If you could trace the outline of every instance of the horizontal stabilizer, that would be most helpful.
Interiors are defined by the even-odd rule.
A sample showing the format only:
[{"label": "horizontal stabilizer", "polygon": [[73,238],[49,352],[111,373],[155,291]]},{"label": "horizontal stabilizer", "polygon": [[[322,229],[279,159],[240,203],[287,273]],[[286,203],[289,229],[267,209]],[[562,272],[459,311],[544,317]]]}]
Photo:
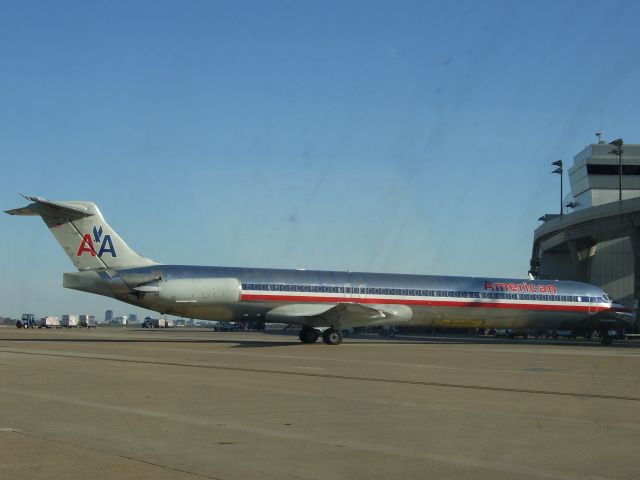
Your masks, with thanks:
[{"label": "horizontal stabilizer", "polygon": [[82,271],[94,269],[119,269],[153,265],[156,263],[135,253],[110,226],[105,220],[96,204],[88,201],[51,201],[41,197],[22,195],[32,203],[24,207],[6,211],[9,215],[31,216],[35,215],[40,216],[78,270]]},{"label": "horizontal stabilizer", "polygon": [[9,210],[5,213],[12,215],[39,215],[43,217],[53,217],[70,221],[93,215],[94,213],[81,205],[74,206],[66,205],[60,202],[50,201],[40,197],[23,195],[23,197],[33,202],[33,203],[25,207]]}]

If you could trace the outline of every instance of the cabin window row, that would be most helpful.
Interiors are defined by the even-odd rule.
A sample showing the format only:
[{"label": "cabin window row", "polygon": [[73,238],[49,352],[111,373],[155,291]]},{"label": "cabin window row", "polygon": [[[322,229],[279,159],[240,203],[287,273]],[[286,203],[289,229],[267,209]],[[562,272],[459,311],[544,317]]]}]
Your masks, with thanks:
[{"label": "cabin window row", "polygon": [[359,295],[389,295],[435,297],[479,299],[502,299],[570,302],[602,302],[603,298],[599,297],[536,294],[493,292],[476,292],[432,290],[402,289],[367,287],[304,285],[278,284],[258,284],[248,283],[242,285],[243,290],[258,291],[294,292],[354,294]]}]

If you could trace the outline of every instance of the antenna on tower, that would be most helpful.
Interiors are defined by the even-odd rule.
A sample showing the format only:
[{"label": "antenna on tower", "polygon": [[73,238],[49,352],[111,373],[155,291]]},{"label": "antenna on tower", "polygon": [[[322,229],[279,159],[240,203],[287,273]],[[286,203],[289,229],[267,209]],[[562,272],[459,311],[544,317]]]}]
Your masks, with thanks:
[{"label": "antenna on tower", "polygon": [[599,140],[598,144],[604,144],[605,142],[604,122],[604,113],[601,113],[601,128],[599,133],[596,133],[596,137],[597,136]]}]

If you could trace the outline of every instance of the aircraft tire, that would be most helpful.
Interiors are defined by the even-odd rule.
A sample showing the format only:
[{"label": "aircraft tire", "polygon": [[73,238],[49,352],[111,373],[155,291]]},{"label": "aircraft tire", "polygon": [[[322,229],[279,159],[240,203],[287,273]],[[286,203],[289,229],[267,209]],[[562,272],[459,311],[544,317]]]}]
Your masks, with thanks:
[{"label": "aircraft tire", "polygon": [[607,335],[601,335],[600,341],[601,345],[607,346],[612,345],[614,340],[611,336]]},{"label": "aircraft tire", "polygon": [[311,327],[303,327],[299,333],[299,338],[302,343],[307,344],[315,343],[318,339],[319,336],[318,331]]},{"label": "aircraft tire", "polygon": [[324,331],[322,337],[323,335],[323,340],[325,344],[330,345],[338,345],[342,343],[343,339],[343,335],[341,331],[331,328]]}]

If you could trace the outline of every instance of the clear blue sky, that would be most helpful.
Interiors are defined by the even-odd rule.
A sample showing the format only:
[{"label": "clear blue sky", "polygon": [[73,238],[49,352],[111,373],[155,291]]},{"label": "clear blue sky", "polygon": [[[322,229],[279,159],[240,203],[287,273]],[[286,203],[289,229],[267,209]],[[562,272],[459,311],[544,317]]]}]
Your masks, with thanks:
[{"label": "clear blue sky", "polygon": [[[533,231],[541,214],[558,211],[558,179],[549,163],[561,157],[567,162],[594,139],[604,113],[606,139],[623,137],[627,143],[639,143],[640,85],[640,2],[591,1],[341,2],[200,1],[3,2],[0,18],[0,157],[2,164],[1,210],[25,205],[18,191],[58,200],[94,200],[112,225],[140,254],[167,263],[526,277]],[[0,315],[94,313],[100,318],[107,307],[119,314],[142,311],[105,298],[62,289],[62,273],[74,268],[40,219],[0,216]]]}]

